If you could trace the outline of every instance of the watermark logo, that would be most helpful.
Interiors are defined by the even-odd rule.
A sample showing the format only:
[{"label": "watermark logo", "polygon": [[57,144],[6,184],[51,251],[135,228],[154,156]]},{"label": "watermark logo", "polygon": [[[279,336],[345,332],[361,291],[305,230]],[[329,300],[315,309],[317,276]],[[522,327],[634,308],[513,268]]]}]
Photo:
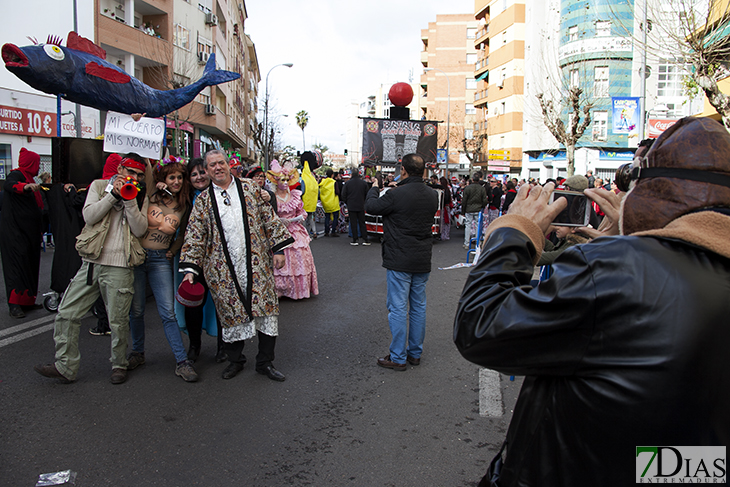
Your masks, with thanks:
[{"label": "watermark logo", "polygon": [[657,483],[680,483],[695,484],[699,483],[716,484],[726,484],[726,447],[694,446],[636,446],[636,483],[652,484]]}]

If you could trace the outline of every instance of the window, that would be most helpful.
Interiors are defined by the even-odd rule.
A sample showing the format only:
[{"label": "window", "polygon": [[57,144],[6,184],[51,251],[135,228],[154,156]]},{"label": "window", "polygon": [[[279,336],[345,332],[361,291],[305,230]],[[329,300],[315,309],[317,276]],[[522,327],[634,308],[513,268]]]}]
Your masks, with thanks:
[{"label": "window", "polygon": [[596,21],[596,36],[611,36],[611,21]]},{"label": "window", "polygon": [[471,115],[476,114],[476,109],[475,109],[473,104],[465,104],[465,114],[467,115]]},{"label": "window", "polygon": [[683,88],[682,79],[689,73],[682,64],[678,64],[668,59],[661,59],[658,70],[657,96],[678,97],[682,96]]},{"label": "window", "polygon": [[608,111],[593,111],[593,123],[592,140],[595,142],[605,142],[607,139],[607,133]]},{"label": "window", "polygon": [[175,24],[174,28],[173,43],[176,46],[190,51],[190,35],[189,30],[180,24]]},{"label": "window", "polygon": [[477,28],[467,28],[466,31],[466,35],[467,39],[474,39],[476,36]]},{"label": "window", "polygon": [[506,112],[506,102],[502,101],[500,107],[500,115],[504,115]]},{"label": "window", "polygon": [[475,64],[477,60],[477,54],[475,53],[470,53],[466,54],[466,63],[469,64]]},{"label": "window", "polygon": [[594,68],[594,97],[609,97],[609,66],[598,66]]},{"label": "window", "polygon": [[506,44],[507,44],[507,32],[506,30],[502,32],[502,41],[503,45]]},{"label": "window", "polygon": [[505,147],[505,136],[503,135],[501,136],[500,137],[500,144],[499,148],[502,149]]},{"label": "window", "polygon": [[465,138],[468,139],[472,139],[473,137],[474,131],[470,129],[465,129]]},{"label": "window", "polygon": [[576,69],[572,69],[574,70],[570,70],[570,75],[569,85],[571,88],[578,87],[580,82],[579,81],[579,71]]},{"label": "window", "polygon": [[570,42],[578,40],[578,27],[576,26],[570,26],[568,30],[568,41]]},{"label": "window", "polygon": [[5,180],[8,174],[12,169],[11,144],[0,144],[0,179]]},{"label": "window", "polygon": [[466,84],[465,88],[469,90],[476,89],[477,89],[477,80],[473,78],[467,78],[466,80]]}]

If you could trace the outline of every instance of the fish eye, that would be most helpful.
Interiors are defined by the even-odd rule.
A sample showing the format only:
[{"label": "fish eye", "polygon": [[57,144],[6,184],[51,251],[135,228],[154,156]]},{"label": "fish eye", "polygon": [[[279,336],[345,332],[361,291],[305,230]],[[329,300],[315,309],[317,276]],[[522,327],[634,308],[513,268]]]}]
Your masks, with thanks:
[{"label": "fish eye", "polygon": [[46,54],[53,59],[59,61],[63,60],[65,57],[63,50],[59,46],[51,44],[45,44],[43,47]]}]

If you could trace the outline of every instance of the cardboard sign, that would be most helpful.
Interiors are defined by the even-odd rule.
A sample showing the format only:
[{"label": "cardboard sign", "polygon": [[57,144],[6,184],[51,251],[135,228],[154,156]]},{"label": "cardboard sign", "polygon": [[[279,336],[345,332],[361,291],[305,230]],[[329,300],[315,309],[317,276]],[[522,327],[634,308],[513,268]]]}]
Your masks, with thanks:
[{"label": "cardboard sign", "polygon": [[163,120],[143,117],[136,123],[130,115],[109,111],[107,115],[104,136],[104,151],[122,154],[133,152],[150,159],[160,159],[162,151],[162,145],[165,134],[165,124]]}]

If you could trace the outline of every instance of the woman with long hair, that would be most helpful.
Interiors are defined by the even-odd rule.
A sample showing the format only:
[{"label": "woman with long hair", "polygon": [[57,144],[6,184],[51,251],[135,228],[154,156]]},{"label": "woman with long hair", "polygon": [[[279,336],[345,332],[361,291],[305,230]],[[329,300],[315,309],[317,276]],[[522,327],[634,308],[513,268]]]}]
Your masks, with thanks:
[{"label": "woman with long hair", "polygon": [[[204,286],[205,290],[203,302],[197,306],[184,306],[176,301],[175,308],[179,325],[182,330],[187,332],[189,339],[188,359],[194,362],[198,360],[202,344],[202,331],[205,330],[209,336],[217,337],[217,345],[216,362],[221,363],[227,361],[227,356],[223,349],[222,335],[213,300],[203,276],[198,276],[199,282]],[[191,208],[199,194],[208,188],[210,184],[210,179],[206,171],[204,158],[194,158],[188,163],[187,168],[190,175],[191,189]],[[179,245],[172,245],[175,249],[175,287],[178,288],[184,276],[178,272],[179,258],[179,253],[183,240],[190,211],[185,216],[178,233]]]},{"label": "woman with long hair", "polygon": [[145,331],[144,314],[146,302],[146,289],[148,280],[153,292],[166,337],[174,355],[176,363],[175,374],[189,382],[197,381],[198,377],[186,353],[174,311],[174,284],[172,260],[175,250],[172,245],[183,217],[190,210],[190,183],[186,166],[176,157],[168,157],[158,163],[153,172],[155,186],[152,190],[148,211],[148,230],[141,242],[146,251],[146,262],[134,268],[134,295],[130,313],[130,328],[133,348],[129,358],[129,371],[145,363]]}]

